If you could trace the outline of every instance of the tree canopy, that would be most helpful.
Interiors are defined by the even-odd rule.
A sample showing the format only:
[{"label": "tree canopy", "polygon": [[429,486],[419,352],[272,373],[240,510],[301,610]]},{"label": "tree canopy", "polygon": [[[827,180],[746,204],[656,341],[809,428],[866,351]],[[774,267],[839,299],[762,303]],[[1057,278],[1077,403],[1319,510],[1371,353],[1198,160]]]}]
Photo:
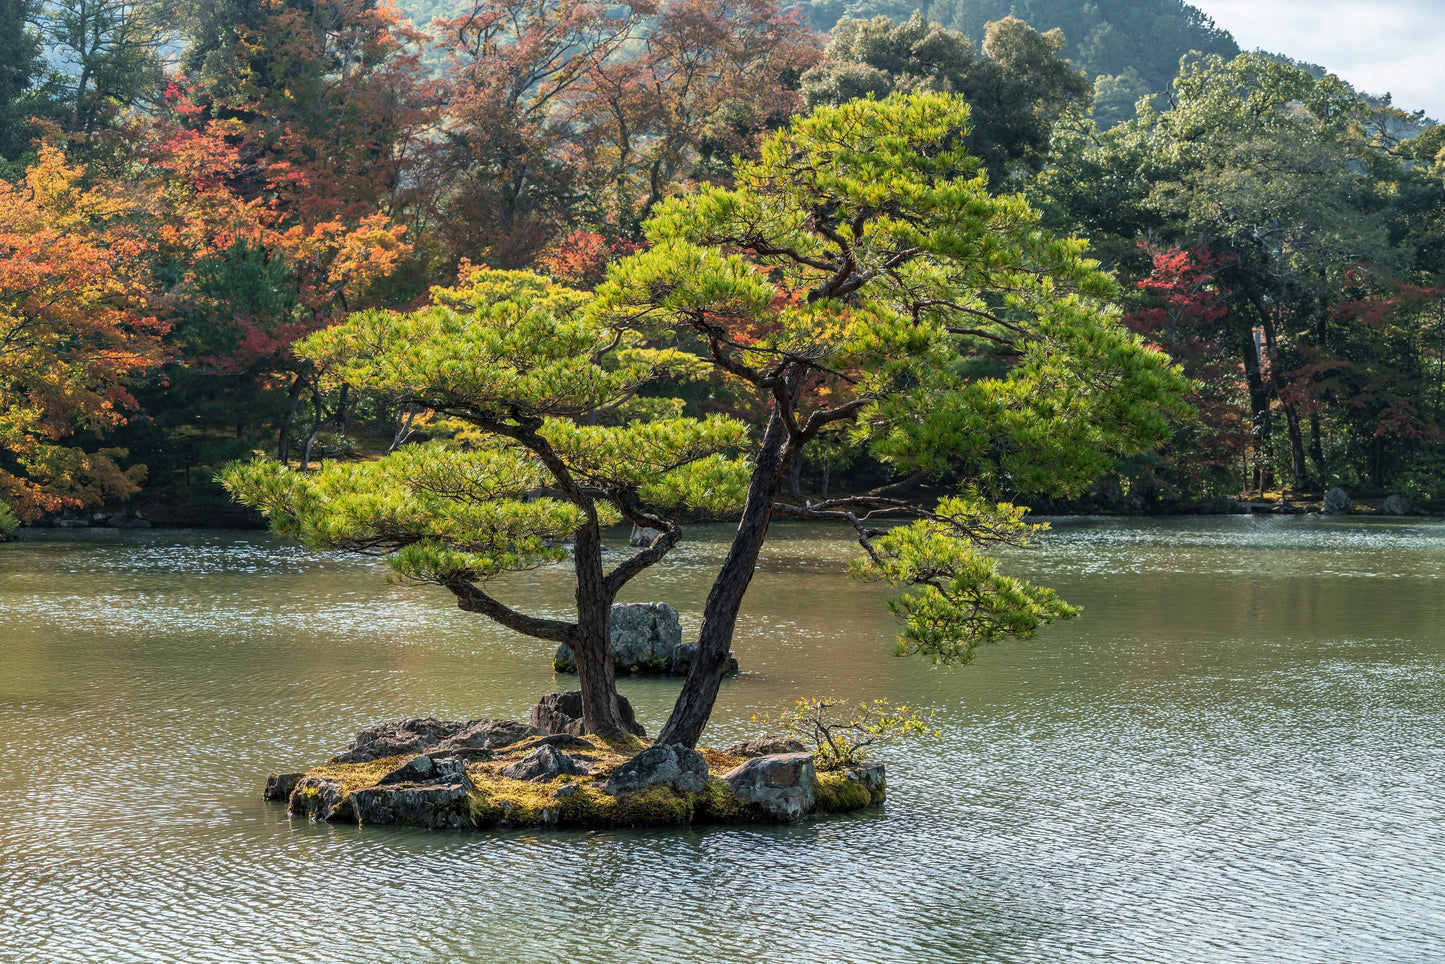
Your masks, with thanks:
[{"label": "tree canopy", "polygon": [[885,97],[894,91],[932,90],[956,94],[970,104],[969,149],[990,173],[996,184],[1006,184],[1006,174],[1019,169],[1037,169],[1044,164],[1055,123],[1084,114],[1091,89],[1090,81],[1058,54],[1064,45],[1063,33],[1055,30],[1042,35],[1018,18],[1008,17],[989,24],[978,56],[969,38],[929,22],[918,12],[900,25],[881,15],[870,21],[843,19],[835,27],[821,63],[801,76],[802,89],[809,105],[838,104],[863,96]]},{"label": "tree canopy", "polygon": [[[1118,290],[1073,241],[1048,234],[1023,199],[991,195],[976,159],[967,154],[968,107],[955,96],[921,93],[820,109],[765,141],[758,161],[738,161],[731,188],[710,187],[660,203],[646,225],[648,248],[618,263],[592,299],[529,275],[477,272],[460,288],[434,291],[432,307],[406,315],[366,312],[307,340],[301,351],[340,379],[390,391],[481,431],[475,448],[419,447],[367,466],[334,465],[307,476],[266,461],[230,468],[225,482],[241,499],[266,511],[277,530],[319,545],[387,553],[400,572],[447,587],[463,606],[527,634],[574,645],[588,728],[605,734],[619,731],[610,650],[610,603],[622,585],[677,544],[685,518],[741,506],[741,522],[706,604],[697,652],[660,741],[695,745],[713,707],[744,594],[775,513],[851,524],[866,552],[859,573],[898,585],[903,648],[942,663],[965,661],[977,644],[1034,631],[1074,612],[1050,592],[1001,575],[981,550],[1028,540],[1021,511],[986,496],[1020,486],[1070,492],[1086,484],[1113,459],[1162,440],[1185,385],[1168,360],[1122,327],[1111,303]],[[869,440],[875,454],[904,472],[923,470],[961,486],[962,494],[931,505],[866,494],[806,505],[778,501],[784,470],[826,428],[842,424]],[[723,416],[616,419],[644,388],[677,369],[701,367],[748,386],[757,403],[755,428]],[[486,593],[488,577],[559,558],[567,535],[576,578],[576,622],[528,616]],[[602,527],[619,518],[660,530],[652,544],[605,570]],[[913,516],[915,524],[885,532],[873,521],[880,512]]]}]

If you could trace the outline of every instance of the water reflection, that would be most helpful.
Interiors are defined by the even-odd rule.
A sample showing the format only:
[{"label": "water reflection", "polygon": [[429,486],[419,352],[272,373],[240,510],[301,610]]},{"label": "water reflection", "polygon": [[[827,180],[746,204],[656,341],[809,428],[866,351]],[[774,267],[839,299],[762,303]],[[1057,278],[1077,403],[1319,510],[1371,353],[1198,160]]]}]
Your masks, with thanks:
[{"label": "water reflection", "polygon": [[[737,638],[745,675],[724,688],[711,738],[726,741],[799,695],[885,696],[939,709],[946,739],[905,749],[891,764],[892,801],[881,814],[789,828],[721,828],[684,833],[444,834],[304,824],[257,800],[258,774],[323,757],[363,724],[401,715],[517,715],[554,685],[548,649],[460,612],[438,591],[387,584],[382,567],[238,533],[63,532],[0,548],[0,728],[0,961],[813,961],[1425,961],[1445,947],[1445,860],[1440,723],[1445,707],[1440,591],[1445,529],[1433,523],[1227,518],[1168,521],[1059,520],[1044,553],[1015,556],[1009,567],[1055,586],[1086,614],[1029,642],[986,650],[969,669],[943,673],[888,656],[893,628],[877,587],[851,585],[840,574],[851,543],[807,527],[784,527],[762,561]],[[671,562],[631,588],[631,599],[667,599],[695,622],[724,533],[699,529]],[[567,574],[541,570],[498,590],[540,612],[564,611]],[[666,716],[676,684],[635,678],[622,684],[652,729]]]}]

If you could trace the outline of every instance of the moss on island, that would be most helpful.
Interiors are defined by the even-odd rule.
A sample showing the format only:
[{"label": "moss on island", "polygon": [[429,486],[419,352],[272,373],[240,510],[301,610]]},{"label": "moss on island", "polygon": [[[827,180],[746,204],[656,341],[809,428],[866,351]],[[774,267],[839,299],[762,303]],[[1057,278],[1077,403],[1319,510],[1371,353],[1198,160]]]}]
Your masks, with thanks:
[{"label": "moss on island", "polygon": [[[817,772],[806,752],[760,756],[715,749],[654,748],[640,739],[613,745],[591,736],[524,739],[504,747],[405,753],[356,762],[327,762],[302,773],[271,776],[265,796],[287,800],[292,815],[337,821],[450,829],[677,827],[703,824],[774,823],[866,808],[884,802],[885,788],[882,767]],[[532,765],[541,756],[582,772],[515,778],[519,766]],[[636,776],[640,761],[650,757],[663,765],[649,776]],[[681,774],[667,757],[682,760],[685,753],[695,770]],[[784,804],[768,794],[789,796]],[[629,786],[635,780],[652,780],[640,786]]]}]

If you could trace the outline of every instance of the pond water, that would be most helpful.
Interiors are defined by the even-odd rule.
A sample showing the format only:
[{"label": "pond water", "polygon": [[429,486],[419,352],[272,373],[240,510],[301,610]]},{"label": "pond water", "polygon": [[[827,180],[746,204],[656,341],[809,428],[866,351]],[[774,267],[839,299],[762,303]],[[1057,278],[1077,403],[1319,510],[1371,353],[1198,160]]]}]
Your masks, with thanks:
[{"label": "pond water", "polygon": [[[1061,519],[1037,549],[1009,559],[1009,570],[1051,584],[1085,613],[1030,640],[981,650],[973,666],[944,672],[889,655],[894,627],[878,587],[853,584],[841,572],[852,547],[838,530],[779,527],[748,597],[736,647],[745,673],[725,685],[706,743],[723,743],[757,731],[749,716],[779,710],[801,695],[880,696],[935,710],[945,734],[889,753],[889,803],[878,812],[791,827],[704,828],[689,832],[439,833],[305,823],[258,799],[265,772],[303,767],[341,749],[358,727],[406,715],[522,717],[540,694],[571,686],[550,671],[550,649],[456,610],[442,591],[388,584],[384,568],[366,560],[313,554],[260,534],[232,532],[34,531],[0,553],[0,962],[672,962],[1445,961],[1445,527],[1438,523],[1223,517],[1157,521]],[[699,527],[666,563],[632,586],[628,599],[671,601],[692,629],[726,530]],[[566,605],[565,572],[543,570],[513,579],[502,595],[539,613],[560,613]],[[621,686],[652,733],[671,707],[675,682],[629,678]]]}]

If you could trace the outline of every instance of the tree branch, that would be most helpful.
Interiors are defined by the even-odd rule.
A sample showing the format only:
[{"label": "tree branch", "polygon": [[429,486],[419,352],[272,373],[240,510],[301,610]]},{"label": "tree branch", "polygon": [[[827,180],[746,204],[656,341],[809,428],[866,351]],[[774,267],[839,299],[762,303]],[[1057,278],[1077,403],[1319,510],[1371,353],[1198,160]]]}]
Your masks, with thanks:
[{"label": "tree branch", "polygon": [[578,635],[578,624],[529,616],[511,609],[486,593],[470,581],[461,576],[450,576],[441,584],[457,598],[459,608],[465,611],[485,615],[501,625],[530,637],[573,645]]}]

